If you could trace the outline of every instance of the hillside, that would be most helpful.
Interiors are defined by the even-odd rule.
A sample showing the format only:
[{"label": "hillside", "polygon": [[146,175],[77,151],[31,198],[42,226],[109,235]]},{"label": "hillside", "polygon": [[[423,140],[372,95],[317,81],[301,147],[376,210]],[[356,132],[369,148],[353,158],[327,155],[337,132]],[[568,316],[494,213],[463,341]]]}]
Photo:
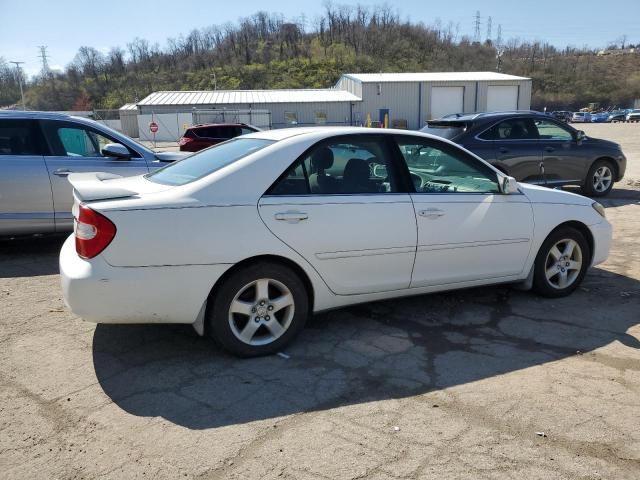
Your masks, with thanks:
[{"label": "hillside", "polygon": [[[157,90],[180,90],[327,87],[332,86],[342,72],[476,71],[501,69],[504,73],[533,77],[533,108],[578,108],[590,102],[611,106],[629,106],[640,96],[640,53],[597,55],[596,51],[567,48],[561,50],[545,43],[511,40],[496,47],[496,41],[472,42],[467,37],[459,37],[453,26],[431,25],[403,21],[389,6],[372,8],[328,5],[323,16],[315,20],[313,25],[286,22],[281,16],[260,12],[233,25],[194,30],[187,35],[168,39],[165,47],[150,44],[145,39],[138,39],[126,45],[126,49],[115,47],[106,55],[92,47],[81,47],[73,63],[63,72],[47,72],[27,83],[25,96],[28,108],[46,110],[81,110],[95,108],[117,108]],[[13,72],[0,58],[0,106],[19,102],[20,92]]]}]

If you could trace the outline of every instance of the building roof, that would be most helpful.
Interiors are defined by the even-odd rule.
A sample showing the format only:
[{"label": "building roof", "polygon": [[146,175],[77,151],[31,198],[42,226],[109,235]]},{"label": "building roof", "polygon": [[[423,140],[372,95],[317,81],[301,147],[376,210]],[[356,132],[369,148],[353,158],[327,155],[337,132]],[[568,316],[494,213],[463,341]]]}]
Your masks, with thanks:
[{"label": "building roof", "polygon": [[404,82],[435,82],[440,81],[444,82],[459,81],[480,81],[529,80],[529,78],[510,75],[494,72],[419,72],[415,73],[376,73],[344,74],[343,77],[350,78],[365,83]]},{"label": "building roof", "polygon": [[137,104],[139,106],[168,105],[176,106],[187,105],[254,104],[281,103],[305,103],[328,102],[348,102],[361,101],[361,98],[345,90],[331,89],[284,89],[282,90],[227,90],[205,91],[161,91],[152,93]]},{"label": "building roof", "polygon": [[127,103],[120,107],[119,110],[137,110],[137,104],[135,103]]}]

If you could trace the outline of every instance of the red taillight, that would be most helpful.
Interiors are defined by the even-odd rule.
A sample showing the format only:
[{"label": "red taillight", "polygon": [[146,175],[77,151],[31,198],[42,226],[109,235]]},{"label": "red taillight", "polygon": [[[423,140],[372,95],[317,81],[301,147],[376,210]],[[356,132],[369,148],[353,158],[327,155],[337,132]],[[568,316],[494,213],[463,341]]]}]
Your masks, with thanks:
[{"label": "red taillight", "polygon": [[188,137],[184,137],[184,136],[179,139],[179,145],[182,146],[187,144],[193,141],[193,139]]},{"label": "red taillight", "polygon": [[115,236],[116,232],[116,227],[110,220],[103,215],[83,205],[79,205],[79,215],[75,227],[76,247],[76,251],[80,257],[87,259],[93,258],[103,251],[111,242]]}]

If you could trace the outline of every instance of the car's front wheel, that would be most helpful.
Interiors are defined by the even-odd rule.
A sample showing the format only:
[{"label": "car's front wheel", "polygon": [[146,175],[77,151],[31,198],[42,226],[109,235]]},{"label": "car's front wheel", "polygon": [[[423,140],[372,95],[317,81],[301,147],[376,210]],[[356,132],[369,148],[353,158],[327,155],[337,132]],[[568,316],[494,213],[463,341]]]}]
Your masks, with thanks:
[{"label": "car's front wheel", "polygon": [[294,338],[304,326],[309,312],[308,296],[303,282],[293,270],[279,263],[262,262],[238,269],[225,279],[211,298],[207,316],[209,334],[222,348],[233,354],[245,357],[266,355],[278,352]]},{"label": "car's front wheel", "polygon": [[580,285],[588,267],[590,256],[589,245],[580,231],[570,227],[562,227],[550,234],[542,245],[535,260],[533,286],[535,291],[543,296],[555,298],[569,295]]},{"label": "car's front wheel", "polygon": [[607,195],[613,187],[614,181],[614,169],[611,163],[606,160],[597,160],[590,168],[583,187],[584,193],[589,196],[598,197]]}]

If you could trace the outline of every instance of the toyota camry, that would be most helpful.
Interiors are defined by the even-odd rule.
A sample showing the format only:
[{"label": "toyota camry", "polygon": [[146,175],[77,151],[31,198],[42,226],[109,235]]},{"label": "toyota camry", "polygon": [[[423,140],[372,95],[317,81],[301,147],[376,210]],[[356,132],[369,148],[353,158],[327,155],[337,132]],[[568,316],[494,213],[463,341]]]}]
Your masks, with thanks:
[{"label": "toyota camry", "polygon": [[60,251],[60,269],[65,301],[76,314],[88,321],[103,323],[191,323],[199,334],[207,335],[227,351],[243,357],[277,353],[299,333],[312,313],[358,303],[489,284],[514,283],[550,298],[568,295],[579,286],[588,268],[607,259],[612,231],[601,204],[579,195],[516,182],[475,155],[445,139],[418,132],[340,127],[317,127],[274,130],[249,134],[223,143],[149,174],[126,178],[108,173],[77,173],[67,177],[73,186],[75,229]]}]

